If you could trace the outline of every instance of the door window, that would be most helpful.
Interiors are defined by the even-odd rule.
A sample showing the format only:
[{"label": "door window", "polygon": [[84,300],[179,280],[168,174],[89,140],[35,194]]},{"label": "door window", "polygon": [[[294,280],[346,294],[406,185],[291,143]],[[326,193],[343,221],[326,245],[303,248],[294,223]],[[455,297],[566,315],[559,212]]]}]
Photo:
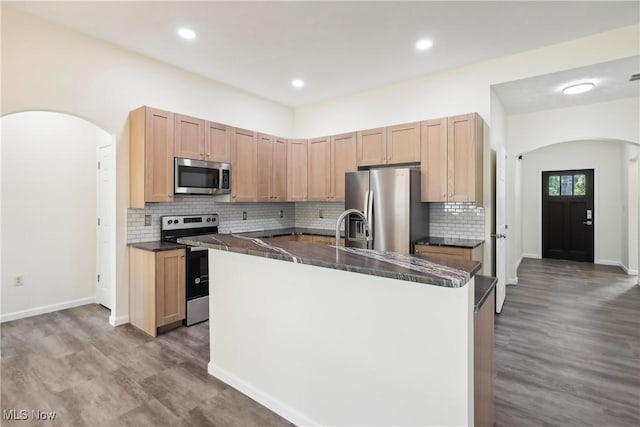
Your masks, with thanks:
[{"label": "door window", "polygon": [[586,196],[586,175],[582,174],[568,174],[566,175],[548,175],[548,196]]}]

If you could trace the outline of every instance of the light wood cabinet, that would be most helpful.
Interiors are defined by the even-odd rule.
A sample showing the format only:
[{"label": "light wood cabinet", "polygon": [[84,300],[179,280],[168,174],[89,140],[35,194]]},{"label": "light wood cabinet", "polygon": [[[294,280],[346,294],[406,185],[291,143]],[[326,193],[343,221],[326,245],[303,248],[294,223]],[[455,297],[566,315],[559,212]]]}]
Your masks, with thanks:
[{"label": "light wood cabinet", "polygon": [[345,173],[357,171],[357,163],[356,159],[357,153],[356,142],[357,138],[355,132],[331,136],[331,146],[332,150],[331,159],[332,166],[331,167],[331,201],[344,201],[345,197]]},{"label": "light wood cabinet", "polygon": [[426,255],[435,257],[458,258],[476,261],[483,263],[483,243],[474,248],[466,248],[443,246],[422,245],[416,244],[414,250],[416,254]]},{"label": "light wood cabinet", "polygon": [[386,163],[386,149],[387,145],[386,140],[387,134],[385,128],[376,128],[357,132],[357,166],[363,166],[380,165]]},{"label": "light wood cabinet", "polygon": [[185,319],[186,300],[185,287],[185,249],[155,252],[130,247],[129,259],[130,265],[130,298],[129,307],[130,323],[152,336],[157,336],[158,328]]},{"label": "light wood cabinet", "polygon": [[231,128],[230,126],[208,121],[205,123],[206,131],[205,156],[205,160],[229,163],[231,162]]},{"label": "light wood cabinet", "polygon": [[130,141],[130,195],[129,206],[133,208],[145,208],[145,202],[173,202],[174,150],[174,113],[168,112],[144,106],[130,112],[129,119]]},{"label": "light wood cabinet", "polygon": [[232,159],[231,202],[252,202],[258,200],[258,175],[257,171],[258,157],[258,142],[257,133],[252,131],[232,127],[231,142]]},{"label": "light wood cabinet", "polygon": [[201,160],[205,160],[205,121],[200,119],[179,114],[175,114],[174,143],[175,157]]},{"label": "light wood cabinet", "polygon": [[422,196],[422,202],[475,202],[477,206],[483,206],[483,120],[475,113],[422,122],[421,152]]},{"label": "light wood cabinet", "polygon": [[391,164],[420,162],[420,137],[421,131],[419,122],[386,127],[387,135],[387,150],[386,163]]},{"label": "light wood cabinet", "polygon": [[269,202],[286,200],[286,140],[268,135],[264,134],[258,134],[258,159],[257,164],[258,172],[258,201],[264,201]]},{"label": "light wood cabinet", "polygon": [[307,181],[308,141],[305,139],[288,139],[287,144],[287,201],[307,201]]},{"label": "light wood cabinet", "polygon": [[494,344],[495,288],[487,297],[487,299],[474,316],[474,425],[478,427],[489,427],[494,425],[494,365],[493,367]]},{"label": "light wood cabinet", "polygon": [[308,195],[307,200],[312,201],[327,201],[331,200],[331,137],[323,137],[308,140]]}]

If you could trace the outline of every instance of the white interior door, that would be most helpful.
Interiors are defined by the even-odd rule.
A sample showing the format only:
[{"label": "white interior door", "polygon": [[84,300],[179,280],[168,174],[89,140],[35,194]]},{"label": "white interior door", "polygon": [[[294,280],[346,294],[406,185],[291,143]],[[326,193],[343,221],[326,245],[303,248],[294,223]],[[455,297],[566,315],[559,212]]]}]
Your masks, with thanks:
[{"label": "white interior door", "polygon": [[506,217],[506,156],[504,147],[499,147],[497,151],[496,158],[496,224],[495,228],[496,232],[496,275],[497,279],[496,292],[496,312],[500,314],[506,295],[506,260],[507,256],[506,245],[507,230]]},{"label": "white interior door", "polygon": [[97,276],[96,294],[97,302],[110,309],[114,308],[115,292],[115,215],[116,194],[115,169],[115,139],[110,136],[108,141],[99,136],[97,151],[97,230],[97,254],[96,258]]}]

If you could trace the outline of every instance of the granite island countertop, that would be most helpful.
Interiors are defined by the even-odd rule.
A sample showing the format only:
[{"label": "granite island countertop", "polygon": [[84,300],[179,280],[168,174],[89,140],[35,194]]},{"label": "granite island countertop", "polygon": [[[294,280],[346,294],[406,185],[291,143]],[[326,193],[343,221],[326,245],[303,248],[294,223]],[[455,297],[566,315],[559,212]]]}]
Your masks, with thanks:
[{"label": "granite island countertop", "polygon": [[384,277],[439,286],[457,288],[467,284],[480,268],[480,263],[468,260],[435,258],[421,255],[404,255],[396,253],[355,248],[313,244],[290,241],[279,241],[272,239],[251,237],[244,234],[212,234],[208,235],[181,238],[177,241],[183,244],[228,251],[310,265]]},{"label": "granite island countertop", "polygon": [[[290,228],[285,228],[266,230],[262,230],[247,232],[231,233],[240,236],[260,238],[266,238],[283,236],[288,235],[317,235],[333,237],[335,236],[335,231],[328,229],[300,227],[288,227]],[[344,238],[344,231],[341,230],[340,236]]]},{"label": "granite island countertop", "polygon": [[413,243],[416,244],[432,246],[439,246],[452,247],[465,248],[472,249],[484,243],[484,240],[468,239],[455,238],[447,237],[432,237],[428,236],[423,238],[415,240]]},{"label": "granite island countertop", "polygon": [[497,283],[497,278],[488,276],[476,275],[475,278],[475,285],[474,312],[477,312],[479,309],[486,301],[491,292],[495,287]]},{"label": "granite island countertop", "polygon": [[165,251],[177,249],[184,249],[186,245],[164,241],[157,241],[141,242],[135,243],[131,243],[127,244],[127,246],[148,251],[155,252]]}]

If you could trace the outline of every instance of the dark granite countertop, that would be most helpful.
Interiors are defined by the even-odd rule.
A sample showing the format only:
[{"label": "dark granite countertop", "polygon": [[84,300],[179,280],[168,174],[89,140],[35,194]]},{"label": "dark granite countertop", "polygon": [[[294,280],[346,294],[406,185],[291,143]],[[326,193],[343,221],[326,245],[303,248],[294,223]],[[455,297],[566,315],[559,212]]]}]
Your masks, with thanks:
[{"label": "dark granite countertop", "polygon": [[453,258],[451,259],[437,258],[420,255],[404,255],[396,253],[352,248],[337,247],[328,245],[318,245],[289,241],[279,241],[274,239],[250,237],[245,234],[212,234],[177,239],[184,244],[234,252],[323,267],[408,281],[455,288],[464,286],[476,274],[480,267],[480,263],[473,261]]},{"label": "dark granite countertop", "polygon": [[152,242],[129,243],[127,246],[145,250],[154,252],[172,250],[185,248],[185,245],[181,244],[171,243],[173,242],[159,241],[150,241]]},{"label": "dark granite countertop", "polygon": [[464,239],[454,238],[436,237],[432,237],[428,236],[421,239],[416,240],[412,243],[417,244],[435,246],[443,246],[452,247],[467,248],[472,249],[484,243],[484,240]]},{"label": "dark granite countertop", "polygon": [[477,312],[482,305],[484,304],[491,292],[495,287],[497,283],[497,279],[495,277],[491,277],[479,275],[475,275],[475,289],[474,308],[474,312]]},{"label": "dark granite countertop", "polygon": [[[291,228],[274,229],[240,233],[232,233],[241,236],[259,238],[277,237],[281,236],[302,234],[307,235],[319,235],[333,237],[335,236],[335,231],[328,229],[298,227],[289,227]],[[341,237],[344,237],[344,232],[341,230]]]}]

